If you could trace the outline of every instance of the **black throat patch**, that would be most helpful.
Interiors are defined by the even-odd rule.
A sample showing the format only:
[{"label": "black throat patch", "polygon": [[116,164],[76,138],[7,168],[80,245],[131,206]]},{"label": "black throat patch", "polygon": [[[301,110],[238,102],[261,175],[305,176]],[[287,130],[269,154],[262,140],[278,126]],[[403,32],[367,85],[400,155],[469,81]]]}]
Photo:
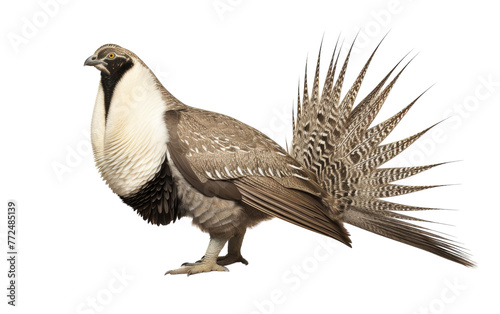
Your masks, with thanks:
[{"label": "black throat patch", "polygon": [[111,99],[115,88],[117,84],[123,76],[133,65],[133,61],[127,61],[115,70],[111,68],[110,75],[104,74],[106,73],[101,73],[101,83],[103,87],[104,95],[105,117],[105,121],[107,121],[107,116],[109,111]]},{"label": "black throat patch", "polygon": [[177,196],[177,190],[168,161],[166,156],[160,170],[151,181],[147,183],[137,192],[134,195],[126,197],[119,196],[124,203],[134,208],[143,219],[153,224],[160,225],[166,225],[181,218],[182,215],[178,208],[179,204]]}]

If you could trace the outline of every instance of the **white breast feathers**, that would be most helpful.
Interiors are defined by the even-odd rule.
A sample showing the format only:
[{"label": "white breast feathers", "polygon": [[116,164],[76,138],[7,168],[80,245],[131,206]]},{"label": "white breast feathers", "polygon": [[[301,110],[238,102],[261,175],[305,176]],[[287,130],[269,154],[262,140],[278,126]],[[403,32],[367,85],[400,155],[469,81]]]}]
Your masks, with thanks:
[{"label": "white breast feathers", "polygon": [[121,196],[129,196],[135,193],[157,173],[166,155],[168,135],[163,115],[167,108],[157,87],[155,79],[151,71],[137,61],[132,68],[128,70],[117,84],[113,93],[107,118],[105,116],[103,87],[100,83],[92,120],[91,137],[95,161],[98,168],[103,178],[114,192]]}]

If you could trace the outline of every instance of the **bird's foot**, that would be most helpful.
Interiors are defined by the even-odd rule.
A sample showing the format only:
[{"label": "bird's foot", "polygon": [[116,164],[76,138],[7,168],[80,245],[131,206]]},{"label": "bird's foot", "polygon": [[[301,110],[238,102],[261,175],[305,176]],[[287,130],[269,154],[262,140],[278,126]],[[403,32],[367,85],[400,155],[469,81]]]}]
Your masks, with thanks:
[{"label": "bird's foot", "polygon": [[[230,253],[225,256],[221,256],[217,258],[217,264],[222,266],[226,266],[235,263],[240,262],[246,265],[248,265],[248,261],[239,254],[230,254]],[[187,262],[182,264],[181,266],[193,266],[200,263],[204,260],[205,256],[204,255],[201,259],[194,263],[191,263]]]},{"label": "bird's foot", "polygon": [[222,256],[217,258],[217,264],[224,266],[226,266],[235,263],[240,262],[246,265],[248,265],[248,261],[240,255],[230,254],[225,255],[227,256]]},{"label": "bird's foot", "polygon": [[165,275],[169,274],[173,275],[180,274],[186,274],[189,276],[195,274],[206,272],[217,271],[226,271],[224,272],[230,271],[226,267],[219,265],[214,261],[208,261],[202,260],[195,263],[184,263],[181,268],[176,269],[172,270],[166,272]]}]

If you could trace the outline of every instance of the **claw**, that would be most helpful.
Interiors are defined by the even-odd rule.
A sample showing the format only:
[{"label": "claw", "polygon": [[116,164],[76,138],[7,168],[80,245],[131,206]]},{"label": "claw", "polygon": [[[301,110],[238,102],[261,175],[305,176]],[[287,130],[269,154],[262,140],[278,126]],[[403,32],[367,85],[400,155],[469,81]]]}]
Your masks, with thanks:
[{"label": "claw", "polygon": [[198,260],[197,261],[193,263],[189,262],[184,262],[186,263],[181,264],[181,266],[195,266],[193,265],[201,263],[204,260],[205,256],[204,256]]},{"label": "claw", "polygon": [[200,260],[195,263],[183,263],[180,268],[172,270],[166,272],[165,275],[186,274],[189,276],[193,274],[215,271],[230,271],[225,267],[217,264],[217,257],[221,250],[224,246],[227,240],[219,238],[211,238],[207,251],[204,257]]},{"label": "claw", "polygon": [[203,262],[199,262],[201,263],[186,263],[182,264],[182,267],[177,269],[171,270],[166,272],[165,275],[172,274],[170,275],[182,274],[186,274],[189,276],[195,274],[206,272],[217,271],[223,271],[228,273],[229,269],[223,266],[219,265],[215,263]]}]

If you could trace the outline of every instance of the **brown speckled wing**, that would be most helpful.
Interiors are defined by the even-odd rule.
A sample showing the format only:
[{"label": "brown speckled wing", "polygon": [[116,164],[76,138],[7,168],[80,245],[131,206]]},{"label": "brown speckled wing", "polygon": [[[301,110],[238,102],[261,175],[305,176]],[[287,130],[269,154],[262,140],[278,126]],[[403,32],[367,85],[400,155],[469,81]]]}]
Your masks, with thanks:
[{"label": "brown speckled wing", "polygon": [[[302,191],[319,196],[323,194],[323,190],[317,182],[316,178],[310,171],[306,170],[280,146],[264,134],[245,124],[227,116],[213,112],[192,108],[167,114],[167,120],[177,121],[176,130],[168,132],[179,137],[170,139],[172,143],[177,143],[178,149],[185,157],[195,175],[201,182],[233,180],[249,176],[266,177],[272,178],[285,187]],[[167,121],[170,129],[174,123]]]},{"label": "brown speckled wing", "polygon": [[325,235],[333,237],[344,243],[349,244],[348,235],[344,228],[329,216],[329,208],[320,200],[325,193],[318,184],[314,175],[305,169],[287,153],[284,149],[262,133],[232,118],[212,112],[191,108],[183,110],[170,111],[165,115],[170,137],[169,151],[175,164],[190,183],[201,192],[208,196],[215,196],[241,201],[246,205],[273,216]]}]

